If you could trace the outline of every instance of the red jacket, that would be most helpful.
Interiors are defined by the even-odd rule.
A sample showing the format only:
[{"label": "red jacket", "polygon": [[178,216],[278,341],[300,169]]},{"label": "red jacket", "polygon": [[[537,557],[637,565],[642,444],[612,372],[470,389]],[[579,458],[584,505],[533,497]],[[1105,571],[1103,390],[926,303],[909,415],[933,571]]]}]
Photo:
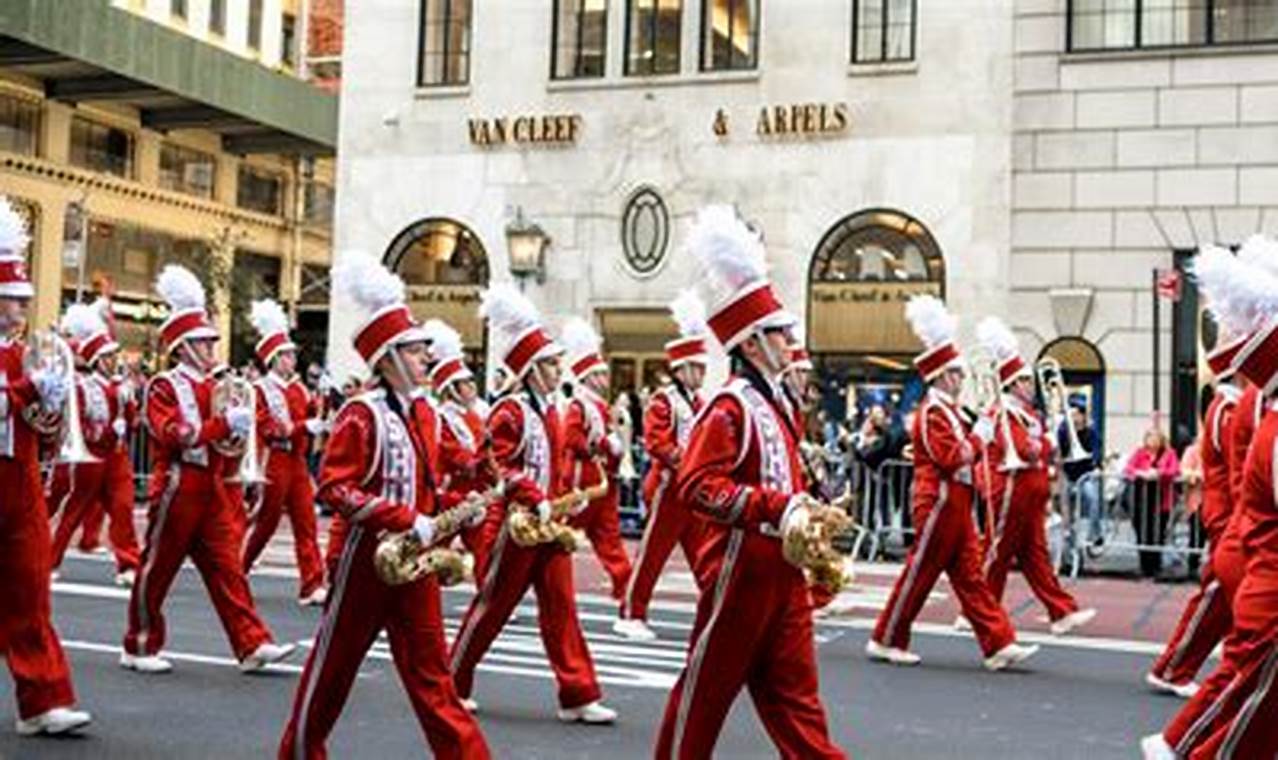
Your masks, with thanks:
[{"label": "red jacket", "polygon": [[[1006,427],[1000,419],[996,419],[994,438],[986,449],[995,504],[1000,502],[1009,479],[1014,476],[1015,490],[1018,498],[1024,498],[1031,502],[1023,506],[1045,506],[1051,489],[1049,470],[1052,447],[1052,440],[1036,410],[1007,393],[1004,397],[1004,408],[1007,419]],[[1003,466],[1009,449],[1014,447],[1017,457],[1024,466],[1007,472]]]},{"label": "red jacket", "polygon": [[704,405],[702,397],[697,393],[686,394],[673,383],[660,389],[650,397],[643,419],[643,438],[651,463],[646,479],[654,484],[649,493],[655,493],[655,485],[663,478],[673,478],[677,471],[691,433],[694,421]]},{"label": "red jacket", "polygon": [[[128,429],[132,426],[136,413],[136,402],[127,403],[122,407],[120,400],[120,383],[95,372],[78,376],[76,390],[83,437],[91,454],[103,461],[117,450],[128,445]],[[117,435],[116,419],[122,420],[124,436]]]},{"label": "red jacket", "polygon": [[928,390],[915,417],[912,433],[914,452],[914,473],[913,504],[916,509],[935,506],[943,492],[972,489],[972,464],[976,458],[981,443],[969,431],[954,400],[939,390],[933,388]]},{"label": "red jacket", "polygon": [[308,434],[305,425],[313,406],[310,394],[302,381],[295,377],[287,381],[281,380],[273,371],[255,383],[256,403],[256,415],[260,445],[279,451],[287,452],[298,458],[304,458],[307,451]]},{"label": "red jacket", "polygon": [[[586,488],[600,483],[605,473],[616,473],[620,462],[619,442],[610,434],[609,425],[611,411],[605,400],[583,386],[578,386],[572,399],[566,409],[563,420],[563,453],[565,460],[563,466],[571,488]],[[609,483],[610,490],[616,487],[615,478]]]},{"label": "red jacket", "polygon": [[150,448],[153,464],[151,486],[155,497],[165,484],[170,467],[184,464],[215,474],[227,472],[227,460],[210,444],[229,438],[231,434],[224,417],[211,415],[211,401],[215,381],[184,365],[157,375],[148,382],[143,403],[143,414],[150,438]]},{"label": "red jacket", "polygon": [[39,464],[39,435],[27,420],[28,407],[38,403],[36,390],[23,370],[24,343],[0,338],[0,439],[0,482],[7,490],[6,498],[0,508],[0,512],[7,513],[15,509],[43,509],[43,502],[38,499],[42,492]]},{"label": "red jacket", "polygon": [[1249,448],[1260,419],[1259,393],[1255,385],[1247,382],[1236,404],[1231,421],[1227,456],[1230,473],[1230,493],[1235,505],[1241,501],[1243,477]]},{"label": "red jacket", "polygon": [[542,399],[533,399],[528,392],[518,391],[506,395],[495,404],[488,418],[488,429],[494,456],[503,481],[507,508],[514,502],[531,507],[552,498],[566,491],[562,468],[562,434],[559,416],[554,404]]},{"label": "red jacket", "polygon": [[1246,515],[1245,526],[1242,535],[1243,545],[1247,558],[1247,577],[1264,577],[1272,581],[1278,579],[1278,504],[1275,500],[1275,488],[1278,484],[1274,481],[1275,449],[1278,444],[1278,404],[1268,400],[1264,405],[1263,415],[1246,461],[1240,507]]},{"label": "red jacket", "polygon": [[1232,386],[1221,384],[1209,405],[1204,418],[1204,428],[1200,444],[1200,453],[1203,475],[1202,492],[1203,496],[1199,514],[1212,546],[1218,545],[1233,512],[1233,502],[1230,492],[1230,471],[1228,457],[1229,436],[1232,432],[1231,422],[1240,392]]},{"label": "red jacket", "polygon": [[491,456],[491,449],[484,421],[477,411],[463,407],[453,401],[447,401],[438,408],[440,423],[440,445],[441,489],[459,493],[463,496],[474,491],[484,491],[496,483],[496,474]]}]

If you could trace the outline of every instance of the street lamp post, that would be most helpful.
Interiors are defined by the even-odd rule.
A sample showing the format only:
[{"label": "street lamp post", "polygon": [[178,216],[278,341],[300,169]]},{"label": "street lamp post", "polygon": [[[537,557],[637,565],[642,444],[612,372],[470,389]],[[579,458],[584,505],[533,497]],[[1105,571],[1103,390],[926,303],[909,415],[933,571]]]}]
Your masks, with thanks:
[{"label": "street lamp post", "polygon": [[522,207],[517,207],[514,219],[507,224],[506,231],[510,272],[517,280],[522,291],[525,287],[527,280],[532,279],[539,285],[545,283],[545,252],[551,241],[549,237],[539,225],[524,218]]}]

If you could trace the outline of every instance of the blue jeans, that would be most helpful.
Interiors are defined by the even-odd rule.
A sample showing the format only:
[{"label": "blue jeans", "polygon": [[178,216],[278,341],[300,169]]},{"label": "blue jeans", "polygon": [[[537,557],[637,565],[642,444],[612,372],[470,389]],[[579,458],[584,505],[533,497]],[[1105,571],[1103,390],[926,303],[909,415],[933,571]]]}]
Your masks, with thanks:
[{"label": "blue jeans", "polygon": [[1102,536],[1101,524],[1102,512],[1100,493],[1100,479],[1096,477],[1085,476],[1069,484],[1070,497],[1079,505],[1079,516],[1088,520],[1088,533],[1087,540],[1090,544],[1100,540]]}]

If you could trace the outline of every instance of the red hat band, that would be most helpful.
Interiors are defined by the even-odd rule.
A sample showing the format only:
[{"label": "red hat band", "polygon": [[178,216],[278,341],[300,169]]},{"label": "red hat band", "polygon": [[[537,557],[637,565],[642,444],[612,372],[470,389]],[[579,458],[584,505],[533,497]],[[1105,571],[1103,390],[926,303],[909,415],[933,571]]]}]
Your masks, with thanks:
[{"label": "red hat band", "polygon": [[1216,347],[1206,358],[1209,367],[1217,379],[1227,379],[1233,375],[1236,368],[1234,364],[1240,352],[1247,342],[1248,336],[1244,335],[1232,341]]},{"label": "red hat band", "polygon": [[296,345],[291,340],[286,332],[277,332],[264,337],[255,345],[255,351],[260,362],[264,365],[269,365],[277,353],[284,350],[296,349]]},{"label": "red hat band", "polygon": [[924,380],[929,382],[934,379],[943,371],[960,360],[961,356],[956,345],[951,341],[947,341],[932,348],[915,358],[914,363],[917,369]]},{"label": "red hat band", "polygon": [[752,327],[772,314],[783,311],[783,307],[769,282],[762,281],[739,294],[709,318],[708,325],[722,345],[730,349],[741,341]]},{"label": "red hat band", "polygon": [[417,325],[408,307],[402,304],[396,304],[378,311],[359,331],[354,338],[354,344],[357,351],[369,365],[373,365],[392,344],[405,333],[417,329]]},{"label": "red hat band", "polygon": [[583,378],[592,372],[608,369],[608,365],[598,353],[592,353],[578,359],[572,364],[571,369],[574,376],[578,378]]},{"label": "red hat band", "polygon": [[209,322],[206,312],[202,309],[190,309],[174,313],[163,323],[160,329],[160,336],[166,352],[172,352],[181,341],[187,338],[217,338],[217,332]]},{"label": "red hat band", "polygon": [[1018,354],[1014,354],[1000,363],[998,367],[998,371],[1000,383],[1005,386],[1022,376],[1028,374],[1029,370],[1022,357]]},{"label": "red hat band", "polygon": [[706,347],[704,339],[698,336],[668,341],[664,346],[668,364],[672,369],[689,362],[695,361],[704,363],[706,358]]},{"label": "red hat band", "polygon": [[806,347],[798,347],[792,349],[789,367],[796,369],[806,369],[811,370],[814,366],[811,360],[810,353]]},{"label": "red hat band", "polygon": [[118,350],[119,346],[108,333],[100,332],[91,336],[78,345],[77,350],[81,359],[87,364],[92,364],[103,355],[112,351]]},{"label": "red hat band", "polygon": [[29,298],[35,296],[29,277],[26,263],[22,258],[7,256],[0,259],[0,297]]},{"label": "red hat band", "polygon": [[452,382],[462,380],[470,379],[474,377],[460,357],[455,357],[436,364],[431,373],[431,381],[436,390],[441,390]]},{"label": "red hat band", "polygon": [[1278,318],[1275,318],[1250,338],[1237,354],[1235,366],[1237,372],[1261,389],[1262,393],[1269,394],[1278,382]]},{"label": "red hat band", "polygon": [[535,326],[527,331],[508,349],[504,360],[507,367],[515,377],[521,377],[526,371],[539,354],[553,345],[553,341],[547,332],[539,326]]}]

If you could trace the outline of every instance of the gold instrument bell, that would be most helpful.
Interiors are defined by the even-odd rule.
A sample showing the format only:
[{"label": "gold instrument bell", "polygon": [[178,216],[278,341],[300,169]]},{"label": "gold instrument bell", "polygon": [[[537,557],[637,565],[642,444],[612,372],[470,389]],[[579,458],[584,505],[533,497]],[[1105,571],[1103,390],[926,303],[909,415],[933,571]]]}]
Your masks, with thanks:
[{"label": "gold instrument bell", "polygon": [[[441,546],[435,547],[422,543],[413,530],[381,535],[373,557],[377,575],[385,584],[393,586],[406,584],[431,575],[437,575],[442,586],[450,586],[462,582],[469,576],[470,568],[465,557],[460,552]],[[435,520],[435,542],[444,542],[486,514],[489,505],[499,498],[501,490],[499,486],[484,492],[473,492],[459,505],[438,515]]]},{"label": "gold instrument bell", "polygon": [[800,502],[787,520],[782,538],[782,552],[787,561],[804,571],[812,583],[819,585],[836,594],[843,590],[853,580],[849,565],[844,555],[834,547],[835,539],[855,529],[854,521],[847,511],[853,497],[849,491],[832,503],[824,503],[806,493],[798,495]]},{"label": "gold instrument bell", "polygon": [[[213,391],[211,407],[214,416],[223,416],[229,408],[246,408],[256,421],[256,390],[250,381],[232,372],[228,372],[224,377],[217,381]],[[258,442],[256,422],[254,423],[243,440],[217,446],[220,452],[229,457],[239,457],[239,465],[234,480],[247,485],[260,484],[266,481],[265,472],[261,459]]]},{"label": "gold instrument bell", "polygon": [[606,495],[609,488],[608,476],[603,475],[599,483],[584,489],[577,489],[550,501],[551,519],[543,523],[534,512],[525,508],[515,508],[510,511],[507,524],[512,540],[518,545],[526,547],[553,543],[566,552],[573,552],[586,541],[583,535],[565,522],[574,505],[595,500]]}]

